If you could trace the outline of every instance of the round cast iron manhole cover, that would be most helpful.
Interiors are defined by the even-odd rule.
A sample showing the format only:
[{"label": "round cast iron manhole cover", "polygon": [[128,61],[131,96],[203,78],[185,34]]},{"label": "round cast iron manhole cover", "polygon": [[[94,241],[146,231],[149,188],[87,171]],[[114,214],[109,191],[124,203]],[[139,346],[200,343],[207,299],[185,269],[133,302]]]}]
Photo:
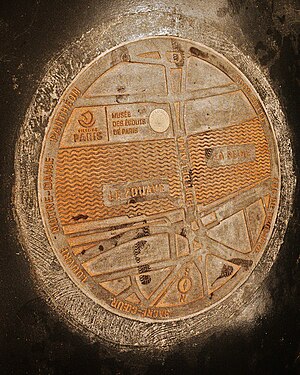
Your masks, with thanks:
[{"label": "round cast iron manhole cover", "polygon": [[48,237],[55,253],[65,271],[83,292],[103,307],[120,316],[143,321],[161,321],[181,319],[203,312],[228,296],[248,278],[262,255],[272,231],[278,206],[280,183],[278,151],[272,129],[259,98],[246,78],[226,59],[212,50],[187,40],[167,37],[155,37],[125,44],[100,56],[76,77],[60,99],[49,122],[42,148],[39,173],[39,196],[41,212]]}]

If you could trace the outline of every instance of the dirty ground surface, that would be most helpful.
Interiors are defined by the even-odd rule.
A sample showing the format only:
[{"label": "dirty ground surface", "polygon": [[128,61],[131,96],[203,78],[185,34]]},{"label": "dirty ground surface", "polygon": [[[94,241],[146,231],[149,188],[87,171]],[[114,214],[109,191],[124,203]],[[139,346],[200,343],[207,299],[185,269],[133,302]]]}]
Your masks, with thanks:
[{"label": "dirty ground surface", "polygon": [[[294,215],[289,224],[284,243],[263,287],[266,303],[269,307],[266,314],[264,308],[251,326],[241,327],[238,331],[233,327],[205,338],[198,337],[162,353],[144,356],[136,351],[123,351],[95,342],[91,342],[71,329],[50,309],[36,289],[30,275],[29,263],[18,241],[11,203],[11,194],[14,181],[14,150],[19,128],[39,82],[45,73],[45,65],[59,54],[61,50],[91,28],[105,16],[117,16],[130,9],[134,12],[161,8],[165,11],[176,12],[180,9],[178,2],[161,2],[156,6],[146,2],[114,2],[80,1],[73,2],[65,1],[15,1],[1,3],[0,22],[0,58],[2,155],[1,174],[3,185],[1,193],[1,208],[3,215],[1,229],[1,281],[2,301],[0,308],[1,336],[0,364],[1,372],[7,374],[75,374],[83,372],[93,374],[158,374],[205,373],[296,374],[299,369],[299,245],[299,194],[297,190],[294,206]],[[295,1],[214,1],[208,6],[187,2],[183,11],[187,14],[194,13],[199,5],[206,22],[215,22],[223,29],[230,25],[233,41],[244,45],[244,53],[248,54],[269,73],[273,87],[280,99],[293,135],[292,140],[296,162],[300,160],[299,149],[300,134],[297,125],[299,104],[298,99],[297,69],[299,18],[296,11],[297,5]]]}]

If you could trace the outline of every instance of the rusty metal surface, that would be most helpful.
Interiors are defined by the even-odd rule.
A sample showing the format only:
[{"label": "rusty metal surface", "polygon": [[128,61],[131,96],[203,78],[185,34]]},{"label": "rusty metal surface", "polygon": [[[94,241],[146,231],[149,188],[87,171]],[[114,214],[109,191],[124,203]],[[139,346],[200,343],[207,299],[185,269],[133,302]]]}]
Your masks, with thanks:
[{"label": "rusty metal surface", "polygon": [[[186,127],[186,122],[180,121],[180,116],[189,117],[186,139],[190,142],[186,148],[186,142],[173,143],[176,136],[180,138],[180,134],[173,133],[173,123],[176,124],[176,106],[174,105],[172,116],[161,90],[178,90],[178,70],[173,74],[173,86],[167,80],[161,85],[143,87],[144,92],[140,94],[143,103],[147,102],[147,95],[159,96],[162,99],[153,108],[144,108],[146,115],[148,109],[148,121],[150,122],[150,112],[157,110],[164,114],[164,119],[168,119],[166,133],[174,138],[163,139],[165,133],[161,131],[155,132],[150,125],[142,124],[147,118],[147,116],[138,115],[138,108],[133,112],[134,108],[125,109],[122,100],[130,99],[130,95],[136,95],[136,90],[142,86],[143,78],[150,73],[144,70],[145,65],[128,61],[131,54],[124,53],[124,47],[132,45],[134,49],[135,44],[127,44],[128,40],[139,40],[149,36],[149,21],[156,34],[170,34],[171,37],[175,32],[173,28],[174,13],[156,12],[155,11],[138,14],[127,14],[122,17],[122,21],[119,18],[110,20],[106,27],[101,26],[82,36],[80,40],[70,46],[54,61],[50,63],[47,71],[27,113],[27,117],[21,130],[17,147],[15,205],[24,247],[28,251],[39,286],[49,296],[54,309],[58,309],[68,324],[71,324],[87,336],[94,337],[95,336],[110,341],[118,345],[145,347],[152,349],[168,347],[187,339],[209,331],[213,327],[224,327],[231,323],[228,318],[234,314],[238,314],[249,306],[246,314],[248,320],[255,319],[256,312],[268,309],[263,296],[259,294],[259,287],[267,275],[279,250],[291,212],[294,180],[290,143],[286,122],[278,100],[268,81],[257,65],[240,51],[220,30],[189,16],[182,16],[176,25],[176,33],[180,35],[181,39],[196,40],[186,49],[187,58],[189,57],[193,64],[201,63],[205,56],[200,57],[202,48],[208,57],[216,53],[219,57],[214,59],[213,65],[210,60],[206,63],[207,69],[214,70],[214,64],[217,65],[215,68],[220,70],[225,91],[232,89],[231,85],[240,85],[240,92],[229,95],[240,101],[239,112],[225,109],[229,101],[223,101],[222,96],[212,96],[211,92],[209,98],[197,99],[197,90],[189,94],[184,85],[184,95],[178,99],[187,100],[184,112],[179,105],[179,125]],[[80,271],[75,268],[75,273],[66,265],[66,257],[72,257],[72,252],[64,250],[64,247],[50,244],[43,225],[37,195],[38,166],[40,165],[41,151],[43,150],[43,140],[46,139],[45,147],[51,136],[55,145],[55,140],[61,135],[57,124],[64,125],[62,120],[65,114],[65,120],[69,118],[68,108],[73,106],[77,100],[88,101],[88,108],[76,118],[78,109],[74,112],[75,116],[70,117],[70,123],[75,120],[77,126],[86,130],[84,132],[64,132],[62,141],[68,155],[68,147],[77,142],[85,142],[84,139],[88,139],[88,142],[99,142],[97,138],[101,136],[100,143],[109,137],[116,136],[116,143],[120,144],[119,150],[125,150],[124,144],[120,144],[120,134],[113,134],[114,127],[109,125],[109,119],[113,125],[112,113],[119,113],[121,117],[121,110],[113,112],[111,105],[119,105],[124,110],[123,116],[133,113],[136,121],[141,124],[136,126],[140,129],[144,125],[143,138],[153,134],[158,139],[150,142],[166,143],[171,151],[167,155],[171,157],[167,169],[173,171],[177,162],[179,176],[181,171],[185,169],[185,176],[180,177],[177,180],[188,185],[192,175],[189,174],[189,168],[184,168],[185,153],[189,152],[191,160],[188,162],[199,168],[198,161],[201,160],[201,155],[197,155],[199,149],[208,148],[204,161],[203,177],[208,179],[207,186],[203,186],[196,178],[187,194],[189,202],[195,207],[195,201],[200,207],[212,202],[214,195],[219,199],[229,196],[231,187],[227,184],[232,177],[230,170],[238,171],[240,180],[237,180],[242,193],[243,189],[249,190],[250,194],[243,205],[234,205],[231,220],[237,220],[239,231],[242,231],[243,218],[247,216],[246,211],[256,202],[258,209],[256,212],[262,212],[262,201],[259,200],[266,196],[262,193],[256,199],[251,198],[251,189],[247,182],[250,181],[250,185],[269,177],[271,172],[276,179],[279,166],[276,167],[276,146],[271,144],[273,136],[268,125],[261,127],[260,120],[255,120],[255,107],[259,116],[264,117],[260,102],[255,100],[257,94],[263,98],[264,110],[270,123],[272,124],[279,152],[281,185],[280,185],[280,202],[278,207],[278,212],[273,230],[267,246],[263,252],[264,240],[268,238],[269,231],[267,227],[264,230],[266,237],[262,236],[261,253],[254,251],[250,272],[231,261],[232,259],[247,259],[247,255],[238,257],[229,251],[229,257],[220,258],[220,249],[224,249],[224,242],[216,246],[216,254],[210,248],[207,254],[216,255],[218,258],[207,257],[208,268],[213,263],[218,265],[218,271],[214,274],[210,272],[211,279],[205,280],[206,276],[201,274],[202,285],[206,285],[206,291],[203,291],[203,297],[197,300],[188,315],[180,315],[180,306],[174,316],[177,324],[168,317],[165,307],[161,319],[154,319],[150,317],[159,315],[159,311],[150,309],[143,318],[144,310],[136,316],[139,319],[133,319],[135,314],[127,315],[125,318],[127,308],[133,312],[136,307],[125,300],[110,300],[110,291],[99,285],[91,275],[95,271],[91,265],[78,262],[77,256],[73,255],[74,266],[80,267]],[[97,199],[98,218],[95,210],[94,214],[91,212],[86,212],[87,206],[82,206],[83,212],[74,210],[74,204],[80,203],[80,198],[70,201],[67,208],[70,212],[64,212],[64,204],[62,202],[67,186],[64,187],[64,179],[62,173],[68,173],[61,161],[65,160],[67,163],[73,163],[71,155],[60,159],[61,150],[57,154],[53,147],[54,155],[44,155],[44,157],[53,157],[53,162],[57,163],[57,167],[53,168],[58,183],[55,194],[49,194],[56,200],[58,214],[55,220],[60,220],[63,228],[71,218],[73,223],[77,218],[80,222],[93,218],[98,220],[109,219],[109,212],[119,212],[117,216],[130,216],[132,213],[119,210],[127,197],[121,196],[121,205],[109,199],[120,192],[120,182],[115,180],[106,165],[102,164],[100,168],[106,168],[108,170],[100,175],[105,176],[104,186],[98,180],[99,194],[94,194],[92,199]],[[217,222],[220,222],[219,226],[211,229],[212,233],[211,238],[205,234],[210,229],[205,227],[204,223],[209,223],[209,215],[205,217],[203,224],[201,217],[198,218],[199,224],[193,218],[188,218],[186,229],[191,230],[187,241],[192,248],[189,251],[194,251],[193,227],[196,229],[196,225],[203,228],[203,238],[195,241],[202,245],[201,240],[211,241],[212,244],[218,241],[216,232],[221,227],[221,232],[227,231],[224,227],[227,224],[226,217],[230,216],[231,202],[226,209],[217,213]],[[230,165],[229,160],[219,163],[214,157],[225,152],[233,151],[231,146],[240,146],[240,144],[251,143],[247,149],[250,152],[242,157],[242,161],[254,164],[259,169],[253,174],[254,169],[245,175],[243,170],[243,163]],[[109,76],[120,69],[120,64],[113,68],[112,61],[119,62],[122,57],[122,65],[138,66],[140,72],[140,80],[135,80],[132,71],[128,70],[128,83],[124,74],[121,87]],[[208,284],[212,290],[215,283],[221,285],[225,278],[222,276],[222,267],[230,279],[229,265],[234,271],[241,270],[237,275],[215,291],[214,295],[220,298],[220,302],[206,309],[210,303]],[[167,58],[174,49],[169,44],[161,50],[151,48],[151,50],[138,51],[138,54],[157,51],[167,60],[164,67],[158,67],[159,72],[154,73],[154,83],[157,83],[163,77],[162,72],[166,69],[166,64],[175,64]],[[99,147],[106,148],[106,156],[119,151],[113,143],[90,146],[94,154],[91,164],[87,168],[99,168],[92,164],[101,162]],[[143,189],[142,182],[149,183],[149,177],[144,176],[139,180],[134,178],[128,181],[125,170],[117,166],[117,176],[121,176],[122,181],[129,182],[129,186],[133,190]],[[167,191],[158,193],[165,195],[168,191],[173,192],[179,199],[185,188],[176,190],[176,177],[173,190],[167,187],[168,175],[165,177],[157,174],[153,175],[156,184]],[[222,189],[216,189],[216,184],[211,184],[214,175],[209,172],[214,168],[227,170],[226,181]],[[101,129],[96,127],[96,135],[91,138],[82,137],[86,133],[87,126],[91,123],[93,127],[96,125],[96,118],[107,118],[108,133],[104,133],[103,121]],[[201,113],[201,105],[207,106],[208,100],[215,104],[220,110],[223,104],[223,114],[219,114],[219,124],[215,123],[211,119],[216,111]],[[203,116],[201,122],[207,117],[207,128],[204,127],[204,131],[210,131],[214,139],[208,139],[208,144],[205,143],[207,139],[202,139],[203,133],[197,129],[197,112]],[[129,268],[138,270],[138,264],[134,265],[135,259],[120,255],[122,252],[120,249],[115,256],[102,258],[111,267],[116,267],[113,263],[118,256],[132,263],[129,263]],[[222,138],[217,138],[220,130],[218,127],[227,126],[230,137],[233,135],[234,143],[222,143]],[[215,74],[206,74],[207,83],[206,83],[207,90],[219,90]],[[138,133],[126,134],[127,143],[126,152],[129,154],[140,150],[135,147],[134,141],[128,142],[128,138],[137,136]],[[92,93],[85,85],[92,84],[94,78],[96,98],[79,98],[81,90],[89,95]],[[109,72],[101,76],[98,85],[99,74],[91,70],[91,79],[89,80],[90,67],[93,67],[93,61],[96,59],[96,65],[98,60],[100,73]],[[195,84],[201,86],[201,76],[193,74],[188,77],[193,79],[188,82],[192,89]],[[160,158],[158,163],[158,153],[151,153],[152,158],[155,158],[158,166],[155,170],[156,172],[164,168]],[[173,276],[178,278],[173,284],[178,287],[180,279],[186,276],[185,269]],[[166,120],[157,121],[157,114],[154,117],[156,126],[159,123],[159,131],[166,127]],[[225,241],[225,248],[229,248],[236,243],[230,243],[224,234],[222,242]],[[277,205],[276,194],[275,192],[272,199],[271,212]],[[235,289],[235,281],[239,279],[241,283],[246,279],[248,280],[241,287]],[[172,201],[165,196],[162,199],[167,200],[168,209],[174,209]],[[126,25],[138,22],[139,28],[128,29]],[[145,202],[136,202],[135,205],[143,203],[151,207],[153,200],[146,200]],[[97,103],[97,116],[87,109],[91,109]],[[255,162],[253,144],[258,156],[263,158]],[[145,141],[138,143],[145,155]],[[172,226],[174,237],[176,233],[182,238],[175,225]],[[131,92],[122,95],[122,89],[131,88]],[[249,129],[255,129],[256,140],[250,134]],[[94,251],[99,251],[105,243],[94,247]],[[265,187],[267,196],[272,189],[270,185]],[[67,275],[59,264],[58,256],[60,257],[61,263],[68,273]],[[230,115],[231,112],[236,123],[230,124]],[[172,66],[177,70],[184,60]],[[104,90],[109,90],[104,97],[98,97]],[[79,192],[87,186],[86,183],[81,183]],[[56,239],[66,241],[66,237],[59,235]],[[47,134],[48,125],[52,126],[52,133]],[[100,284],[109,281],[109,279],[99,279]],[[253,96],[250,82],[257,93]],[[84,290],[81,282],[87,277]],[[65,100],[64,105],[58,105],[59,100]],[[178,155],[171,149],[178,147]],[[248,244],[245,240],[239,242],[244,246]],[[115,164],[120,158],[110,159]],[[79,87],[71,85],[74,79]],[[198,285],[200,285],[200,270],[198,275]],[[205,168],[205,160],[211,159]],[[206,211],[200,208],[200,216]],[[247,253],[247,245],[241,253]],[[107,107],[107,114],[101,106]],[[259,139],[263,142],[259,145],[256,143]],[[130,276],[151,276],[130,274]],[[114,51],[115,46],[123,47]],[[54,119],[54,123],[49,123],[50,118]],[[203,195],[201,189],[209,187],[209,190],[203,190]],[[199,268],[195,265],[195,275]],[[45,219],[45,206],[42,206]],[[176,251],[175,244],[170,248]],[[165,259],[164,254],[156,252]],[[100,298],[94,296],[100,292]],[[184,316],[185,319],[177,319],[180,316]],[[92,185],[96,180],[89,180]],[[98,198],[103,194],[103,201]],[[188,205],[179,203],[184,208]],[[113,34],[114,40],[112,42],[110,38]],[[180,222],[181,218],[172,220]],[[154,58],[154,64],[157,64],[157,59]],[[260,154],[259,149],[266,151]],[[140,175],[143,168],[137,171]],[[43,191],[39,188],[39,196]],[[206,267],[206,259],[202,263]],[[101,262],[99,262],[101,278]],[[254,109],[251,109],[251,99]],[[81,276],[76,278],[76,272]],[[147,326],[142,319],[147,320]],[[193,100],[188,101],[190,95]],[[121,125],[114,128],[121,129]],[[105,55],[108,50],[112,52]],[[117,309],[110,305],[113,303]],[[184,258],[179,261],[184,263]],[[226,63],[226,59],[232,63]],[[131,161],[134,166],[134,158]],[[53,247],[57,255],[54,255]],[[88,256],[88,250],[84,256]],[[49,265],[52,265],[49,273]],[[111,269],[119,272],[116,268]],[[82,82],[80,82],[82,71]],[[254,232],[260,230],[255,228]],[[92,292],[89,288],[93,286]],[[122,77],[122,70],[119,73]],[[252,119],[255,122],[247,121]],[[143,160],[142,165],[146,166]],[[173,297],[173,304],[176,297]],[[134,55],[138,62],[138,57]],[[76,154],[79,149],[75,149]],[[234,289],[234,293],[229,293]],[[230,125],[234,126],[231,130]],[[258,263],[259,256],[262,254]]]},{"label": "rusty metal surface", "polygon": [[[297,364],[297,267],[299,235],[299,197],[294,199],[295,179],[293,159],[299,160],[299,129],[297,125],[296,75],[297,23],[294,1],[257,1],[217,0],[209,3],[187,0],[183,3],[166,0],[151,4],[139,1],[54,1],[50,3],[30,0],[9,6],[0,19],[1,59],[2,149],[3,211],[6,219],[1,227],[2,244],[0,280],[4,303],[0,306],[1,332],[0,368],[12,374],[37,373],[74,374],[87,372],[120,374],[185,373],[291,373]],[[98,298],[76,279],[77,268],[68,254],[59,252],[59,247],[51,243],[47,213],[40,215],[46,204],[39,204],[38,193],[45,198],[43,188],[38,183],[40,156],[50,138],[44,134],[61,105],[60,100],[69,94],[68,87],[85,73],[97,59],[118,46],[131,46],[132,42],[155,36],[190,40],[193,48],[209,51],[217,57],[220,72],[231,69],[243,79],[261,104],[269,122],[253,124],[264,133],[270,155],[270,171],[280,176],[281,184],[274,210],[269,231],[264,227],[265,238],[258,254],[254,252],[251,236],[257,236],[261,226],[256,226],[250,235],[251,252],[235,250],[236,243],[228,243],[227,229],[223,231],[223,247],[218,243],[214,249],[233,247],[230,251],[238,254],[239,258],[222,258],[223,264],[216,264],[221,274],[213,275],[212,286],[228,281],[210,295],[207,291],[193,306],[189,303],[181,312],[172,307],[173,316],[157,319],[155,311],[147,311],[147,316],[136,316],[110,306],[114,298],[119,299],[116,306],[126,310],[129,305],[120,295],[114,296],[99,285],[93,277],[86,275],[100,293]],[[236,169],[241,165],[253,164],[257,155],[255,145],[245,145],[238,136],[235,144],[212,144],[204,158],[205,171]],[[147,138],[151,132],[162,142],[166,130],[169,141],[177,144],[178,135],[173,133],[174,115],[160,100],[157,107],[149,107],[144,119],[134,112],[134,105],[126,110],[127,119],[140,120],[129,126],[147,130],[142,133]],[[98,129],[102,111],[91,112],[92,103],[78,118],[67,116],[81,131],[64,133],[65,150],[70,150],[72,143],[90,143],[92,149],[103,146]],[[123,180],[106,184],[95,192],[103,195],[104,208],[112,212],[128,202]],[[240,191],[246,198],[238,207],[228,195],[231,208],[243,213],[246,225],[248,212],[254,207],[258,223],[267,211],[268,198],[253,206],[252,188]],[[214,117],[197,117],[201,111],[200,100],[193,99],[194,105],[188,106],[189,121],[193,126],[183,138],[192,138],[198,131],[198,119],[212,127],[201,133],[216,134]],[[150,205],[154,196],[166,199],[170,191],[167,180],[158,177],[141,203]],[[178,248],[187,239],[190,253],[178,259],[182,264],[194,251],[212,260],[204,248],[195,249],[191,234],[195,232],[195,223],[190,220],[186,237],[179,233]],[[215,245],[218,240],[207,236],[213,215],[202,216],[208,206],[201,202],[198,206],[203,237]],[[149,185],[147,177],[127,184],[130,194],[143,194]],[[185,292],[191,286],[189,274],[169,283]],[[72,215],[75,225],[82,225],[90,219],[85,211]],[[215,189],[219,201],[208,203],[218,208],[225,207],[221,191]],[[145,141],[129,140],[138,134],[133,130],[127,137],[126,145]],[[174,161],[181,177],[181,155],[178,151]],[[153,276],[149,273],[139,275],[134,266],[133,279],[143,285],[139,276]],[[111,146],[122,143],[124,134],[109,134],[117,139]],[[236,264],[235,259],[250,259],[253,263]],[[157,87],[152,86],[148,96],[157,97]],[[56,173],[60,150],[53,155]],[[203,301],[211,295],[211,305],[203,308]],[[152,238],[146,231],[139,229],[145,240]],[[197,51],[193,50],[196,61],[204,60]],[[241,267],[231,279],[231,267]],[[168,82],[166,87],[176,91],[179,87]],[[130,105],[125,102],[115,103],[115,108]],[[233,163],[229,155],[238,157],[240,163]],[[118,100],[126,99],[124,93],[118,91]],[[172,75],[176,76],[181,67],[176,65]],[[170,231],[176,236],[178,228],[173,225]],[[53,198],[58,203],[60,195],[54,191]],[[62,231],[61,243],[69,239]],[[242,215],[229,215],[240,222]],[[236,277],[240,277],[240,285],[234,286]],[[249,141],[249,132],[244,132],[243,137]],[[237,119],[244,114],[232,112]],[[151,61],[157,64],[156,52]],[[99,242],[97,251],[106,245]],[[137,285],[134,293],[142,293]],[[236,86],[242,83],[231,78]],[[88,174],[93,165],[86,165]],[[177,257],[175,242],[172,248]],[[271,186],[264,186],[272,194]],[[227,222],[221,218],[219,226]],[[154,285],[154,278],[146,286]],[[167,210],[158,215],[169,215]],[[148,264],[155,272],[154,263]],[[247,128],[246,121],[239,124]],[[39,177],[42,184],[43,169]],[[159,82],[159,74],[153,80]],[[192,174],[186,177],[190,183]],[[179,193],[184,196],[183,186]],[[247,109],[247,100],[242,112]],[[240,240],[239,245],[248,243]]]},{"label": "rusty metal surface", "polygon": [[177,38],[150,38],[123,45],[99,57],[75,78],[61,97],[49,121],[41,154],[39,180],[40,207],[50,242],[63,267],[77,286],[98,303],[113,313],[142,321],[171,320],[188,317],[204,311],[223,299],[246,280],[257,264],[264,251],[275,221],[280,189],[280,178],[278,152],[272,129],[261,103],[246,78],[225,59],[211,50],[193,42]]}]

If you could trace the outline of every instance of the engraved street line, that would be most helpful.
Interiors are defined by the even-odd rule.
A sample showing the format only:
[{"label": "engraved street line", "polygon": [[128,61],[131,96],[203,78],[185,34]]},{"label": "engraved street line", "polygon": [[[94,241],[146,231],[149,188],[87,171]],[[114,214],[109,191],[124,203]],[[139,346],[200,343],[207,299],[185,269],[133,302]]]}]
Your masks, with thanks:
[{"label": "engraved street line", "polygon": [[[117,105],[124,104],[161,104],[174,102],[193,101],[191,100],[202,99],[222,95],[226,93],[235,93],[241,90],[234,84],[226,86],[215,87],[213,88],[196,90],[191,92],[186,92],[181,94],[161,95],[157,95],[155,96],[139,94],[137,95],[130,95],[129,100],[126,100],[116,103],[116,99],[115,95],[104,95],[90,98],[86,98],[82,97],[77,99],[75,108],[78,107],[103,106]],[[127,95],[124,95],[124,98],[127,98]]]}]

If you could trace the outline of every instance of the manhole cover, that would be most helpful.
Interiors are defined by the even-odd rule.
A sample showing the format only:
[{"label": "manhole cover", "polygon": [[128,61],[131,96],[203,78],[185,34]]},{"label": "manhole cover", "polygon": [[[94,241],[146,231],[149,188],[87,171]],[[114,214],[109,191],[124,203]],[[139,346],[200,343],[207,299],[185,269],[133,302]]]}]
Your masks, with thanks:
[{"label": "manhole cover", "polygon": [[98,58],[76,77],[60,99],[50,120],[45,137],[40,161],[39,184],[40,208],[50,243],[64,270],[83,292],[103,307],[118,315],[139,320],[155,321],[174,320],[194,315],[207,309],[226,297],[245,281],[258,263],[272,231],[278,205],[280,182],[277,148],[270,124],[258,97],[245,77],[227,60],[210,49],[180,38],[156,37],[129,43],[108,52]]}]

